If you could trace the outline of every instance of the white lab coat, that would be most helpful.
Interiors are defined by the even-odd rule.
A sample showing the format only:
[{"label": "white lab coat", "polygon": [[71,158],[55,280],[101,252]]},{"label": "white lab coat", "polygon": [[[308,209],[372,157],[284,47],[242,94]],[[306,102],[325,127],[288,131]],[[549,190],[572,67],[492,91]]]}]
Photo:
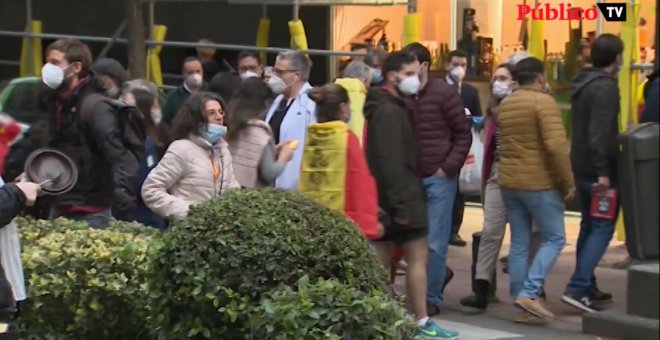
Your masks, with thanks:
[{"label": "white lab coat", "polygon": [[[279,141],[282,142],[289,140],[297,140],[299,143],[291,161],[287,165],[284,171],[276,180],[276,187],[282,189],[293,190],[297,189],[307,129],[310,124],[316,123],[315,108],[316,103],[307,96],[307,92],[313,87],[308,83],[305,83],[294,101],[289,108],[281,125],[280,130]],[[269,122],[278,106],[285,96],[279,95],[274,101],[266,117],[266,122]]]},{"label": "white lab coat", "polygon": [[[11,286],[15,301],[22,301],[26,299],[26,293],[23,270],[21,256],[21,250],[19,238],[19,233],[16,225],[13,221],[0,229],[0,262],[4,271],[7,280]],[[4,181],[0,177],[0,187],[4,186]]]}]

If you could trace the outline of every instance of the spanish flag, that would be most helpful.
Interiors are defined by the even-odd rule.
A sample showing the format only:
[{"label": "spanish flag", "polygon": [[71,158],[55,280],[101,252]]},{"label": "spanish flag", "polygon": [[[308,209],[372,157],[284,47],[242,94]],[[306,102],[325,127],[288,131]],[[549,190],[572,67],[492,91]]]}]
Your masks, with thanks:
[{"label": "spanish flag", "polygon": [[369,171],[364,154],[357,137],[350,131],[345,123],[341,121],[311,124],[308,128],[301,167],[299,187],[300,192],[328,207],[344,214],[353,221],[360,228],[367,238],[372,239],[378,237],[378,202],[375,182]]}]

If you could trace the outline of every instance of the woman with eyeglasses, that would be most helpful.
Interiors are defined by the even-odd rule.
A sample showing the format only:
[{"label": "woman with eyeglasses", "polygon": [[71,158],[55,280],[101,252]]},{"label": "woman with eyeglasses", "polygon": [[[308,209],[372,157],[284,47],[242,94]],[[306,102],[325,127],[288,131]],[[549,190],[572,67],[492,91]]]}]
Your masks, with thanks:
[{"label": "woman with eyeglasses", "polygon": [[228,190],[240,188],[233,171],[231,155],[224,137],[228,128],[224,125],[225,106],[224,101],[215,94],[201,92],[193,95],[186,100],[177,114],[173,124],[172,136],[175,140],[169,147],[166,153],[158,164],[149,174],[142,188],[142,196],[146,206],[161,216],[170,219],[178,219],[186,216],[190,206],[201,203],[224,193]]}]

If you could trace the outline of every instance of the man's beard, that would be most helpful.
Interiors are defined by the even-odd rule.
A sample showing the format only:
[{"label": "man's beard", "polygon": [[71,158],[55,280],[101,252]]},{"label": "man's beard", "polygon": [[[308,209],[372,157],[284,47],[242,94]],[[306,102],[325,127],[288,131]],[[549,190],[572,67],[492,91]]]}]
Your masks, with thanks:
[{"label": "man's beard", "polygon": [[65,77],[61,85],[55,90],[58,94],[61,93],[67,92],[70,88],[74,78],[73,76]]}]

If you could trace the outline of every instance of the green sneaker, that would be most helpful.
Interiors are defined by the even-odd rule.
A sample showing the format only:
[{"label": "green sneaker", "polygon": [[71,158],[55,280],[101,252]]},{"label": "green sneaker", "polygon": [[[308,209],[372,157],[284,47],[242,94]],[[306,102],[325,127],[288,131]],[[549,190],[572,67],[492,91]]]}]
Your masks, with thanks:
[{"label": "green sneaker", "polygon": [[430,318],[423,327],[419,327],[417,334],[419,339],[434,340],[454,340],[458,339],[458,332],[453,331],[444,329],[440,327],[433,321]]}]

